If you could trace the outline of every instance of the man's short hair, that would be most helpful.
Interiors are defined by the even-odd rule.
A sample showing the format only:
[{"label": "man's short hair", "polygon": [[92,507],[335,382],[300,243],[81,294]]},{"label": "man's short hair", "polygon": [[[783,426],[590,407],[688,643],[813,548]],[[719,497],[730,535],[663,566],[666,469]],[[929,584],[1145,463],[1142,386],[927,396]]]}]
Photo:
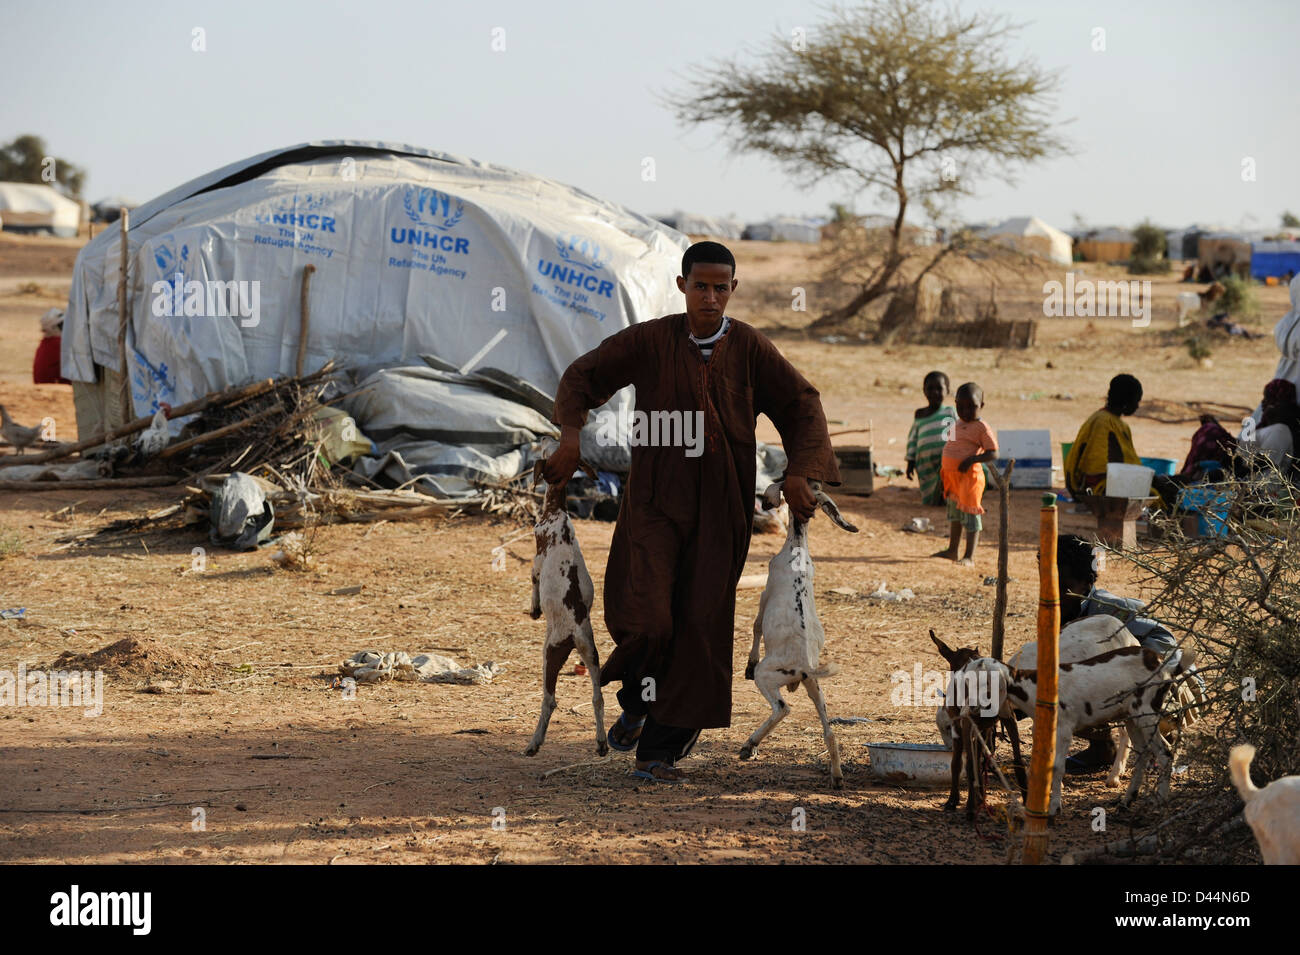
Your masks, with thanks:
[{"label": "man's short hair", "polygon": [[1126,405],[1133,401],[1141,401],[1143,390],[1140,382],[1134,375],[1123,373],[1112,378],[1109,384],[1107,399],[1108,404]]},{"label": "man's short hair", "polygon": [[1086,583],[1090,588],[1095,585],[1098,575],[1095,564],[1094,546],[1082,538],[1075,535],[1059,535],[1057,546],[1057,555],[1058,573]]},{"label": "man's short hair", "polygon": [[736,265],[734,256],[730,250],[720,243],[709,241],[703,241],[694,244],[685,251],[682,260],[682,277],[689,277],[692,266],[697,263],[726,265],[730,267],[734,278]]}]

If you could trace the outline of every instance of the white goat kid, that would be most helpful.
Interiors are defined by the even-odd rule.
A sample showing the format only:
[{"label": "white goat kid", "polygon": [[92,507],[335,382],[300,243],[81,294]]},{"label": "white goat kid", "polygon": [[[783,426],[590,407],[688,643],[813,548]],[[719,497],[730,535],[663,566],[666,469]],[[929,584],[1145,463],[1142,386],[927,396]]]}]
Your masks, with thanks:
[{"label": "white goat kid", "polygon": [[[565,509],[563,487],[549,486],[535,529],[536,554],[532,564],[532,603],[530,616],[534,619],[546,614],[546,636],[543,652],[543,701],[538,725],[524,755],[534,756],[543,744],[551,716],[556,707],[555,691],[558,675],[574,648],[589,671],[593,689],[592,699],[596,731],[597,753],[603,756],[608,752],[600,678],[600,664],[590,618],[594,597],[594,588],[579,546],[573,526]],[[537,461],[534,467],[534,487],[540,481],[545,461]],[[594,478],[594,470],[584,462],[581,468]]]},{"label": "white goat kid", "polygon": [[1255,746],[1245,744],[1232,747],[1229,756],[1229,764],[1233,782],[1245,804],[1244,816],[1257,839],[1265,865],[1300,865],[1300,776],[1293,775],[1274,780],[1261,789],[1255,786],[1250,777],[1250,765],[1255,754]]},{"label": "white goat kid", "polygon": [[[813,564],[807,548],[807,524],[792,516],[783,548],[770,561],[767,581],[753,627],[754,638],[744,676],[752,680],[772,708],[772,715],[751,735],[740,751],[740,759],[749,759],[760,743],[788,713],[789,707],[781,695],[782,688],[803,685],[818,713],[829,755],[833,787],[842,789],[843,779],[837,740],[830,725],[818,680],[839,671],[834,664],[820,665],[819,657],[825,641],[824,630],[815,612],[813,588]],[[817,482],[810,483],[815,498],[822,510],[840,527],[855,534],[858,528],[844,520],[835,504],[821,489]],[[779,506],[781,483],[770,485],[764,493],[765,507]],[[760,638],[765,646],[765,656],[759,660]]]},{"label": "white goat kid", "polygon": [[[1062,663],[1059,668],[1058,710],[1055,759],[1049,813],[1054,815],[1060,812],[1062,779],[1070,741],[1077,731],[1124,719],[1138,755],[1130,784],[1119,804],[1126,807],[1137,796],[1148,763],[1154,758],[1159,770],[1158,796],[1162,801],[1168,797],[1170,749],[1159,731],[1161,705],[1166,694],[1175,686],[1174,679],[1191,667],[1192,653],[1186,652],[1165,658],[1152,650],[1138,646],[1116,649],[1077,663]],[[1008,700],[1014,709],[1032,716],[1037,694],[1037,671],[1013,670],[1000,664],[1006,672]]]}]

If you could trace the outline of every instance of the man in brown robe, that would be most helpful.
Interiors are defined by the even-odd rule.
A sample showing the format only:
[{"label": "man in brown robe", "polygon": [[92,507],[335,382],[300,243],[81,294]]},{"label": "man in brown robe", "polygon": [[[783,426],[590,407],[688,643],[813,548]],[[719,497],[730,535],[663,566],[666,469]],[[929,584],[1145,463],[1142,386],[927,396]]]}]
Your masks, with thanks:
[{"label": "man in brown robe", "polygon": [[[685,778],[673,763],[689,753],[701,729],[730,726],[735,591],[748,551],[754,513],[756,418],[762,412],[778,427],[788,459],[784,490],[793,517],[807,522],[816,511],[809,481],[840,483],[818,391],[755,328],[725,315],[725,306],[736,285],[734,256],[719,243],[701,242],[686,250],[677,284],[686,297],[686,312],[636,324],[612,336],[568,366],[558,389],[553,419],[563,430],[559,449],[547,461],[546,481],[562,485],[572,476],[579,459],[579,434],[589,414],[626,385],[635,385],[636,413],[647,413],[649,420],[682,423],[665,443],[666,427],[631,437],[631,467],[611,545],[604,586],[605,621],[617,647],[602,669],[602,682],[623,681],[618,697],[624,713],[610,731],[610,744],[625,750],[637,743],[637,775],[668,782]],[[700,422],[702,435],[691,432],[691,422]]]}]

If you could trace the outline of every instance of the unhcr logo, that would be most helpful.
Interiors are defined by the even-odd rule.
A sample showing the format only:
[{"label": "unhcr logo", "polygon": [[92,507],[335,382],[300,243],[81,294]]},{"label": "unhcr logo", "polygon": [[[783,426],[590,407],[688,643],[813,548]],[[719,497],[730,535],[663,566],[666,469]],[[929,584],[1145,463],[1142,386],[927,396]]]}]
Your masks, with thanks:
[{"label": "unhcr logo", "polygon": [[307,194],[303,196],[295,196],[274,207],[271,211],[258,213],[254,220],[260,224],[317,230],[325,232],[336,233],[337,218],[323,214],[330,204],[330,196]]},{"label": "unhcr logo", "polygon": [[556,257],[559,261],[543,258],[538,259],[537,272],[561,287],[570,287],[613,299],[614,282],[593,274],[605,270],[609,262],[600,246],[586,237],[573,234],[556,240]]},{"label": "unhcr logo", "polygon": [[[444,232],[457,226],[464,215],[464,202],[445,193],[425,187],[408,187],[405,193],[403,204],[406,215],[414,224],[431,226]],[[398,244],[408,244],[456,254],[469,254],[469,239],[432,232],[425,228],[391,227],[390,240]]]},{"label": "unhcr logo", "polygon": [[1147,280],[1108,281],[1094,282],[1088,279],[1076,280],[1073,272],[1067,272],[1064,284],[1054,280],[1046,282],[1043,287],[1044,297],[1043,313],[1047,317],[1133,317],[1132,327],[1147,327],[1151,319],[1151,282]]}]

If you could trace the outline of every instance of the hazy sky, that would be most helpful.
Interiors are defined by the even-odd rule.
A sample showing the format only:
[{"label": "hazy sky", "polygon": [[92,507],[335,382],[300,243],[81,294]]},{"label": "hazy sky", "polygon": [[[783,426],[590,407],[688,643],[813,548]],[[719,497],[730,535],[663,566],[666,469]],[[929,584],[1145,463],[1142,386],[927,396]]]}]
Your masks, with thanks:
[{"label": "hazy sky", "polygon": [[[661,102],[662,93],[680,88],[691,66],[756,50],[768,35],[803,26],[814,43],[820,5],[787,0],[496,3],[371,0],[364,2],[0,2],[0,141],[28,132],[44,136],[52,153],[89,167],[88,199],[117,193],[142,202],[207,170],[255,153],[312,139],[359,138],[412,143],[541,174],[651,214],[677,209],[754,220],[773,214],[822,214],[837,199],[865,212],[886,208],[880,199],[831,186],[804,190],[768,159],[730,156],[720,129],[681,129]],[[963,4],[963,9],[1001,11],[1026,24],[1012,49],[1064,75],[1057,115],[1077,151],[1024,172],[1018,185],[990,178],[960,210],[969,221],[1032,213],[1066,229],[1078,214],[1089,224],[1133,224],[1145,217],[1172,227],[1197,222],[1255,228],[1275,226],[1283,208],[1300,214],[1300,4],[1293,0],[1132,0],[1080,3],[1002,1]],[[656,181],[642,181],[642,159],[654,157]],[[491,50],[495,27],[504,28],[505,51]],[[1244,158],[1254,158],[1255,182],[1241,178]],[[195,27],[204,30],[205,52],[193,51]],[[1105,30],[1105,52],[1092,49],[1097,27]]]}]

